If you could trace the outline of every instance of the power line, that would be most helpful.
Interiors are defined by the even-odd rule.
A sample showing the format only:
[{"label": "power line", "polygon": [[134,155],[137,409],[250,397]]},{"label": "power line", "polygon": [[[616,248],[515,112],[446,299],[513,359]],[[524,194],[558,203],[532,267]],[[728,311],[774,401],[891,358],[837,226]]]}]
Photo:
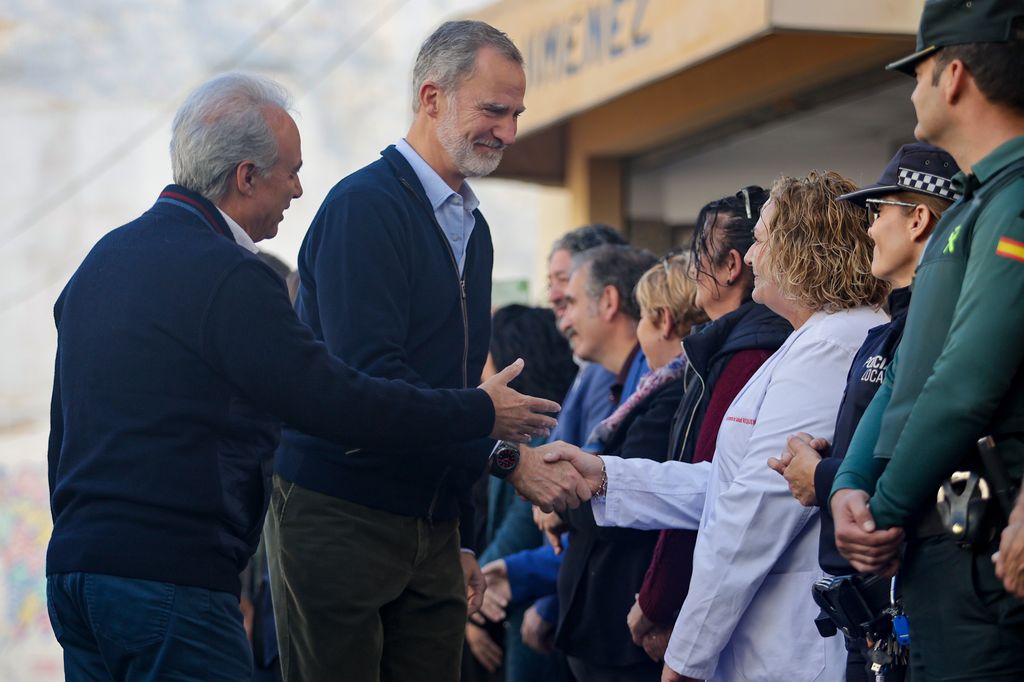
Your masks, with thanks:
[{"label": "power line", "polygon": [[[83,171],[61,186],[27,213],[26,217],[0,236],[5,243],[41,223],[42,219],[51,214],[92,183],[104,172],[124,159],[136,148],[164,125],[168,113],[173,112],[180,103],[181,95],[169,101],[151,121],[137,130]],[[233,53],[215,67],[214,72],[229,70],[236,67],[299,11],[312,0],[295,0],[262,26]]]},{"label": "power line", "polygon": [[396,0],[380,11],[363,26],[354,39],[340,46],[319,68],[303,81],[299,98],[303,97],[318,86],[322,80],[332,72],[342,63],[350,57],[370,39],[402,7],[407,4],[409,0]]},{"label": "power line", "polygon": [[[100,174],[122,160],[164,124],[168,112],[173,112],[180,103],[172,100],[152,122],[128,138],[90,167],[66,184],[13,229],[0,237],[9,240],[40,224],[44,218],[95,181]],[[349,41],[338,48],[309,78],[305,79],[296,99],[300,99],[318,86],[322,80],[366,43],[408,0],[396,0],[375,14]],[[232,55],[218,65],[214,72],[230,70],[246,58],[265,40],[278,30],[311,0],[296,0],[265,24]],[[53,275],[46,277],[44,282],[0,299],[0,315],[38,296],[67,276],[66,268],[62,267]]]}]

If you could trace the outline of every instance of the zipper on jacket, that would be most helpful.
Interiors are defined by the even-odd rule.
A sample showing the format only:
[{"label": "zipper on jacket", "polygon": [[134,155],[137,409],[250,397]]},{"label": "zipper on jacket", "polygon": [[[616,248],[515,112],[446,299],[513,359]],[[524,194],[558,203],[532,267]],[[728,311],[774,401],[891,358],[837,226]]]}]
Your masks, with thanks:
[{"label": "zipper on jacket", "polygon": [[[460,305],[463,327],[462,388],[468,388],[468,350],[469,338],[467,297],[464,277],[460,271],[453,250],[443,229],[438,222],[434,213],[430,206],[424,202],[405,178],[399,178],[401,183],[413,196],[419,204],[425,208],[444,245],[447,249],[454,272],[458,280]],[[427,521],[429,525],[433,525],[433,517],[440,493],[451,467],[447,465],[444,469],[433,494],[427,513]]]},{"label": "zipper on jacket", "polygon": [[460,271],[453,250],[443,229],[439,224],[430,206],[424,203],[411,185],[404,178],[400,178],[401,183],[427,211],[435,228],[445,247],[450,258],[450,261],[459,284],[460,309],[461,311],[464,336],[462,370],[463,388],[468,388],[468,346],[469,340],[467,296],[464,277]]},{"label": "zipper on jacket", "polygon": [[682,441],[681,441],[679,450],[675,457],[681,461],[683,452],[685,451],[692,427],[695,416],[706,389],[706,385],[704,379],[695,366],[691,364],[685,346],[683,346],[683,353],[686,358],[688,366],[693,369],[694,373],[700,381],[700,392],[689,417]]}]

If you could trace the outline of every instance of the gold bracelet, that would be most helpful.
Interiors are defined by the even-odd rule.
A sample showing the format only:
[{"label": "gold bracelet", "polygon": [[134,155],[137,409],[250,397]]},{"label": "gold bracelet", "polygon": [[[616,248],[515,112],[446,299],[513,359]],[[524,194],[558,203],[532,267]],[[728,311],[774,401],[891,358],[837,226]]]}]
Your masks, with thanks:
[{"label": "gold bracelet", "polygon": [[592,492],[592,497],[596,498],[599,497],[606,497],[608,486],[608,479],[606,467],[602,459],[601,481],[597,489]]}]

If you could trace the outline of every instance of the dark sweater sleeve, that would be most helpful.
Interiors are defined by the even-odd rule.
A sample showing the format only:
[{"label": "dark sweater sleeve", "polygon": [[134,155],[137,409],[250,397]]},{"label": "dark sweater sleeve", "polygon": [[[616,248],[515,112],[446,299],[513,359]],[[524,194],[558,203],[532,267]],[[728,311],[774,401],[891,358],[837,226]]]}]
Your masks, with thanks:
[{"label": "dark sweater sleeve", "polygon": [[671,627],[687,593],[692,567],[692,557],[697,536],[697,532],[675,529],[660,530],[660,535],[638,596],[640,606],[645,616],[656,624],[663,627]]},{"label": "dark sweater sleeve", "polygon": [[408,447],[412,438],[418,446],[460,441],[486,436],[494,426],[494,408],[488,396],[480,389],[452,390],[421,390],[401,381],[375,379],[359,373],[329,353],[295,315],[282,282],[258,262],[246,259],[233,268],[218,286],[201,323],[202,347],[206,360],[221,371],[250,401],[267,409],[295,428],[350,446]]},{"label": "dark sweater sleeve", "polygon": [[64,430],[63,425],[63,411],[60,387],[60,351],[58,347],[55,359],[54,379],[51,399],[50,418],[50,430],[48,442],[48,482],[51,501],[52,501],[56,482],[57,469],[60,458]]},{"label": "dark sweater sleeve", "polygon": [[[478,555],[483,548],[479,546],[475,532],[477,511],[472,492],[473,488],[472,482],[464,479],[465,470],[450,470],[449,475],[459,477],[453,488],[458,505],[460,537],[460,548],[469,550]],[[486,514],[486,509],[482,512]]]},{"label": "dark sweater sleeve", "polygon": [[[413,281],[408,273],[416,271],[421,254],[411,252],[410,241],[402,229],[410,223],[403,204],[382,190],[368,187],[335,193],[324,204],[310,229],[311,242],[303,246],[302,257],[315,289],[315,315],[328,351],[371,377],[398,379],[420,388],[433,388],[408,361],[407,346],[416,342],[414,330],[410,331]],[[442,465],[451,464],[469,469],[473,479],[481,469],[490,442],[449,442],[440,449],[420,452]],[[459,500],[460,517],[467,520],[473,516],[472,506]],[[480,376],[469,376],[468,380],[473,386]]]},{"label": "dark sweater sleeve", "polygon": [[821,508],[823,513],[830,513],[829,499],[832,487],[837,473],[842,463],[842,459],[837,457],[825,457],[823,454],[823,459],[817,464],[814,474],[815,495],[816,499],[815,504]]},{"label": "dark sweater sleeve", "polygon": [[[660,626],[670,627],[687,594],[692,570],[692,558],[697,536],[696,531],[667,529],[661,532],[638,597],[640,606],[646,617]],[[715,385],[699,431],[694,456],[694,462],[713,460],[719,428],[727,410],[741,389],[772,353],[766,350],[747,350],[738,352],[728,361]]]},{"label": "dark sweater sleeve", "polygon": [[310,231],[312,242],[303,246],[306,267],[311,273],[316,293],[316,311],[324,341],[331,352],[370,376],[402,380],[429,389],[429,384],[409,366],[405,349],[408,339],[412,294],[408,273],[411,267],[408,240],[401,237],[401,226],[409,221],[400,215],[398,202],[382,193],[365,190],[349,190],[335,195],[328,199],[316,217]]}]

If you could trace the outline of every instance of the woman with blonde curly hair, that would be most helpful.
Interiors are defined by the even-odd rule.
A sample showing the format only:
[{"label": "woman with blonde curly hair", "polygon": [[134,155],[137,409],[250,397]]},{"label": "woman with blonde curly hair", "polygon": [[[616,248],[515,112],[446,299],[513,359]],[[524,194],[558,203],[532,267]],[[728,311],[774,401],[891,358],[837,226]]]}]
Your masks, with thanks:
[{"label": "woman with blonde curly hair", "polygon": [[753,297],[790,322],[795,330],[751,378],[731,404],[719,430],[713,462],[694,464],[593,456],[556,444],[548,445],[547,460],[570,459],[593,486],[592,510],[598,524],[650,529],[671,527],[698,529],[690,587],[666,651],[663,680],[843,680],[846,654],[841,638],[821,639],[813,623],[818,611],[811,598],[811,585],[822,575],[817,564],[818,513],[794,501],[784,480],[766,466],[768,458],[780,452],[794,429],[831,437],[849,366],[868,330],[887,319],[879,310],[888,286],[871,276],[871,243],[866,234],[864,213],[836,197],[854,190],[855,184],[833,172],[813,172],[804,178],[779,178],[754,230],[755,241],[744,257],[754,273]]}]

